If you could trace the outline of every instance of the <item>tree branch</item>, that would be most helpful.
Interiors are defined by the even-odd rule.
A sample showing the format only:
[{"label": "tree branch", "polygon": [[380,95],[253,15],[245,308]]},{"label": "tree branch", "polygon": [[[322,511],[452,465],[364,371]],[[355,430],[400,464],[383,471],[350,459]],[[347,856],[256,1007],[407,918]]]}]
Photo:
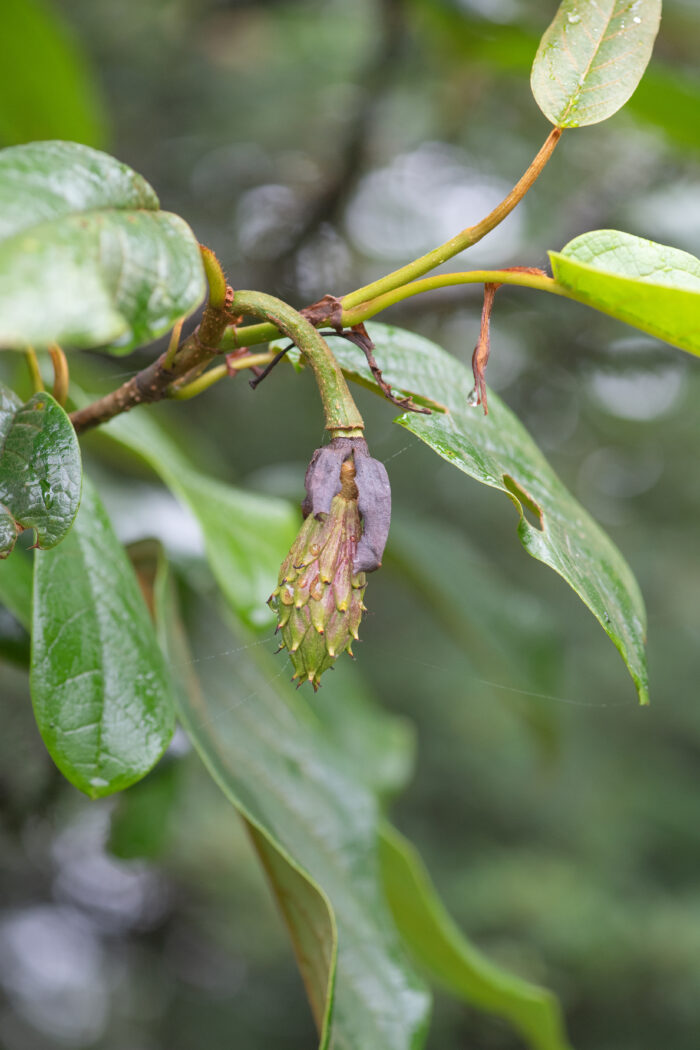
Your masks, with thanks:
[{"label": "tree branch", "polygon": [[213,307],[210,301],[205,308],[202,320],[195,330],[180,346],[174,355],[170,347],[152,363],[115,390],[94,402],[72,413],[70,417],[77,433],[82,433],[142,404],[155,402],[169,397],[172,384],[185,378],[194,379],[220,351],[219,345],[227,326],[232,323],[231,307],[234,291],[228,288],[222,307]]}]

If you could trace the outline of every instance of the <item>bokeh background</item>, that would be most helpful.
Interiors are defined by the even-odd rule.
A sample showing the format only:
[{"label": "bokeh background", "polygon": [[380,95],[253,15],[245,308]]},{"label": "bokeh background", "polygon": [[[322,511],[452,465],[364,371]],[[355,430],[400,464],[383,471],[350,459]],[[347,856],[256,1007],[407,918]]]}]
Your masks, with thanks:
[{"label": "bokeh background", "polygon": [[[583,606],[556,576],[521,551],[509,502],[450,468],[392,422],[393,408],[360,390],[372,450],[390,469],[397,514],[385,570],[372,580],[359,663],[367,691],[405,721],[415,745],[413,776],[391,811],[396,822],[419,846],[443,899],[468,935],[493,958],[558,992],[576,1050],[697,1050],[700,1029],[700,556],[698,552],[700,369],[693,359],[579,305],[505,288],[496,300],[489,381],[528,427],[568,487],[611,534],[635,570],[648,604],[652,707],[640,709],[620,658]],[[74,138],[104,147],[150,179],[166,207],[183,215],[219,256],[233,285],[265,289],[300,306],[326,293],[347,291],[427,250],[490,210],[525,168],[549,130],[528,89],[529,68],[539,37],[556,9],[555,0],[120,0],[119,4],[80,0],[32,1],[10,20],[0,42],[0,144],[50,137]],[[237,817],[179,736],[160,770],[122,800],[90,803],[54,774],[33,724],[22,660],[27,641],[1,609],[4,636],[0,720],[0,1045],[7,1050],[307,1050],[316,1038],[285,930]],[[613,226],[697,253],[700,248],[700,9],[694,0],[668,0],[650,72],[629,106],[605,124],[567,133],[540,182],[517,212],[455,265],[546,265],[546,252],[587,229]],[[254,489],[299,498],[305,464],[322,437],[322,416],[311,384],[281,367],[254,395],[243,378],[220,384],[198,400],[155,410],[209,473]],[[159,533],[175,555],[196,568],[200,546],[194,525],[148,474],[101,455],[98,441],[85,446],[125,542]],[[385,318],[428,335],[468,362],[478,332],[479,291],[462,287],[407,302]],[[520,1045],[505,1026],[438,994],[428,1047],[513,1050]],[[154,356],[153,348],[100,365],[104,391]],[[17,362],[5,355],[3,376],[27,384]],[[56,32],[65,40],[61,66],[51,57]],[[315,702],[318,712],[334,700],[330,688]]]}]

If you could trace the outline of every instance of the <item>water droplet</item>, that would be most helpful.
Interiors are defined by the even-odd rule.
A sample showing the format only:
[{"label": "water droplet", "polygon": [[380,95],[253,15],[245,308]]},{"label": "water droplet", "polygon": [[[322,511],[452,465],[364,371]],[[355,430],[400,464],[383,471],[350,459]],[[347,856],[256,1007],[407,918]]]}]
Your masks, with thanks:
[{"label": "water droplet", "polygon": [[90,785],[96,788],[104,787],[108,785],[108,781],[100,777],[94,777],[89,780]]},{"label": "water droplet", "polygon": [[573,25],[580,22],[580,15],[576,14],[568,14],[568,22]]},{"label": "water droplet", "polygon": [[642,20],[639,16],[635,16],[633,19],[633,20],[636,24],[640,24],[642,21]]},{"label": "water droplet", "polygon": [[467,405],[470,407],[478,407],[478,393],[474,387],[468,396],[467,401]]},{"label": "water droplet", "polygon": [[54,502],[54,492],[49,482],[42,478],[39,483],[44,504],[47,510],[50,510]]}]

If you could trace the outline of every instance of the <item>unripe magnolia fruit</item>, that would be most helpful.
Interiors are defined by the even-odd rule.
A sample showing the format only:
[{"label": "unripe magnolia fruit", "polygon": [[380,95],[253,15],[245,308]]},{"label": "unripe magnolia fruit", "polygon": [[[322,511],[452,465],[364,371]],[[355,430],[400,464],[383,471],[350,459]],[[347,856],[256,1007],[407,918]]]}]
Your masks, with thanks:
[{"label": "unripe magnolia fruit", "polygon": [[352,642],[358,638],[359,625],[364,611],[363,597],[366,585],[365,571],[372,571],[379,566],[388,532],[390,512],[390,489],[384,466],[370,457],[363,439],[337,438],[314,454],[306,478],[307,498],[304,505],[307,516],[295,541],[280,570],[278,585],[268,601],[277,614],[282,645],[289,652],[299,684],[309,680],[316,691],[321,676],[342,652],[352,653]]}]

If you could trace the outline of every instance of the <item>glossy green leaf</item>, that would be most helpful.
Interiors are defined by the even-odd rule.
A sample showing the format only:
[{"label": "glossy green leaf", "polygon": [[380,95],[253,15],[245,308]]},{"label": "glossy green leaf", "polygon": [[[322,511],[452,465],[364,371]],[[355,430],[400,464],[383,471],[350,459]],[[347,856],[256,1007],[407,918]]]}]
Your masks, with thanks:
[{"label": "glossy green leaf", "polygon": [[99,147],[104,143],[106,118],[100,100],[99,86],[78,44],[51,5],[40,0],[22,0],[3,4],[0,40],[0,145],[11,145],[40,139],[61,138]]},{"label": "glossy green leaf", "polygon": [[290,547],[300,523],[300,512],[285,501],[239,489],[199,472],[150,415],[134,413],[126,417],[117,417],[102,429],[104,434],[146,461],[178,498],[190,508],[202,528],[207,559],[221,590],[235,612],[250,626],[259,627],[269,626],[275,619],[266,603],[276,583],[279,567]]},{"label": "glossy green leaf", "polygon": [[165,333],[179,318],[192,312],[205,295],[205,280],[198,244],[190,228],[180,217],[161,211],[154,191],[142,177],[108,155],[75,143],[50,141],[9,148],[0,152],[0,347],[44,346],[55,341],[68,348],[90,348],[109,345],[114,352],[124,353]]},{"label": "glossy green leaf", "polygon": [[[435,344],[418,335],[386,325],[374,324],[367,326],[376,345],[375,355],[387,380],[395,389],[408,393],[421,393],[446,407],[449,411],[425,416],[407,412],[396,420],[449,462],[482,483],[503,491],[514,503],[520,515],[517,532],[526,551],[558,572],[591,610],[622,655],[636,685],[642,703],[648,702],[648,683],[645,650],[645,613],[643,601],[631,570],[614,544],[563,486],[523,426],[497,396],[489,391],[489,416],[467,405],[473,382],[471,370]],[[375,384],[361,352],[340,340],[333,350],[349,378],[357,377],[367,386]]]},{"label": "glossy green leaf", "polygon": [[542,38],[532,67],[531,86],[535,99],[546,117],[557,127],[568,128],[594,124],[612,116],[633,94],[650,59],[661,16],[661,0],[563,0],[553,21]]},{"label": "glossy green leaf", "polygon": [[533,1050],[568,1050],[569,1046],[557,1001],[552,993],[511,974],[498,967],[466,940],[441,903],[418,854],[409,842],[389,825],[384,824],[380,840],[380,861],[385,891],[396,923],[408,947],[430,975],[472,1006],[496,1014],[511,1024]]},{"label": "glossy green leaf", "polygon": [[86,480],[80,511],[68,538],[54,550],[36,552],[34,577],[31,692],[38,727],[55,764],[74,785],[92,797],[107,795],[138,781],[155,765],[169,743],[174,727],[171,683],[142,594],[131,566],[94,488]]},{"label": "glossy green leaf", "polygon": [[[195,657],[230,651],[236,655],[193,664],[186,659],[187,644],[180,631],[164,586],[159,604],[168,656],[181,665],[180,718],[214,780],[251,827],[253,839],[287,922],[320,1036],[320,1046],[369,1050],[409,1050],[423,1045],[429,1002],[426,990],[405,959],[382,894],[376,847],[377,805],[365,785],[348,772],[347,763],[313,719],[300,696],[286,681],[285,670],[257,648],[245,654],[240,638],[213,633],[210,626],[195,643]],[[333,702],[333,693],[324,686],[328,704]]]},{"label": "glossy green leaf", "polygon": [[555,279],[576,299],[692,353],[700,354],[700,260],[686,252],[615,230],[598,230],[581,235],[570,242],[559,252],[549,252]]},{"label": "glossy green leaf", "polygon": [[35,529],[37,546],[48,549],[61,542],[67,534],[75,518],[80,500],[82,469],[78,440],[67,414],[48,392],[37,393],[25,404],[11,391],[0,385],[0,558],[5,558],[13,549],[19,531],[26,528]]}]

